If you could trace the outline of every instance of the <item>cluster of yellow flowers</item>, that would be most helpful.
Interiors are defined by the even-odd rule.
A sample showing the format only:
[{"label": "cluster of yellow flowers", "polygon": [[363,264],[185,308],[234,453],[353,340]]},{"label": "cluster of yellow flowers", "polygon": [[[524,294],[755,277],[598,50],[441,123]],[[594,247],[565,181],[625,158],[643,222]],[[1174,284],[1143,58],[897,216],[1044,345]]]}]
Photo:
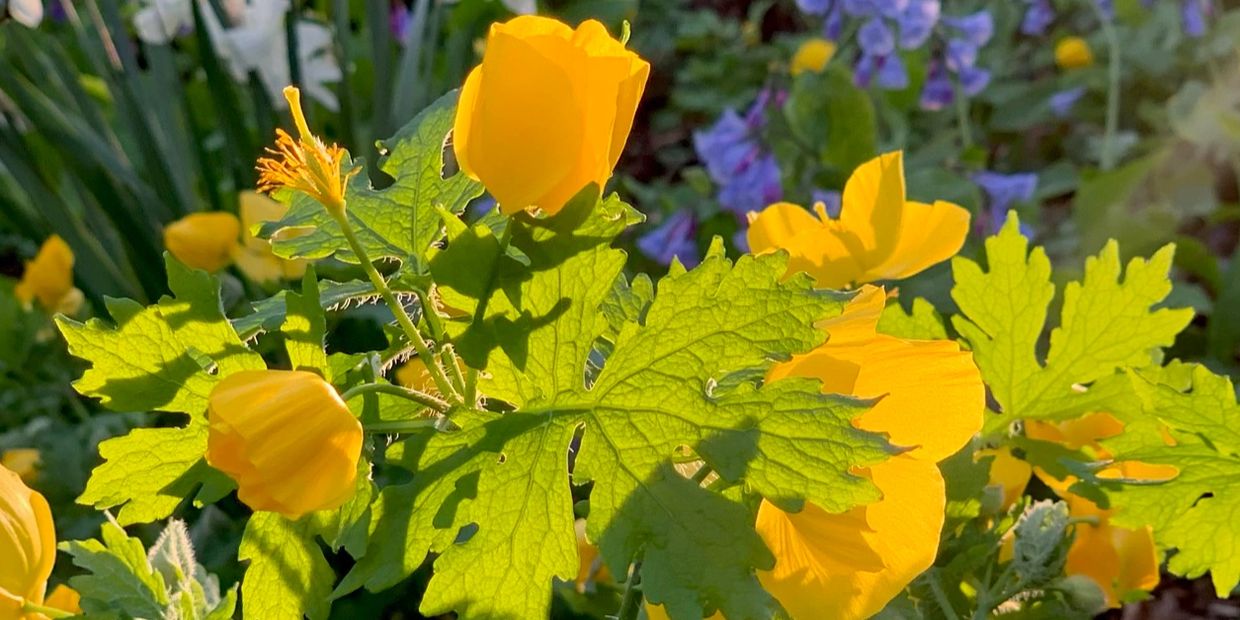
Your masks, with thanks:
[{"label": "cluster of yellow flowers", "polygon": [[[891,295],[871,282],[905,279],[957,254],[969,229],[969,212],[949,202],[922,203],[906,199],[902,154],[895,151],[861,165],[846,183],[838,219],[815,204],[816,217],[798,205],[780,202],[750,216],[749,243],[755,253],[783,251],[790,255],[789,273],[808,272],[821,288],[856,289],[842,314],[819,324],[829,338],[819,348],[772,367],[766,380],[796,376],[820,378],[823,392],[876,399],[876,405],[853,422],[858,428],[884,434],[903,451],[887,461],[858,471],[882,491],[881,500],[837,515],[810,504],[794,515],[763,502],[755,527],[776,558],[774,569],[758,574],[763,584],[794,618],[873,616],[934,561],[944,520],[945,484],[937,463],[962,448],[981,429],[986,391],[971,355],[952,340],[907,340],[879,333],[876,325]],[[484,184],[506,214],[531,209],[552,215],[587,185],[607,182],[626,142],[651,67],[592,20],[573,29],[553,19],[526,16],[492,27],[484,58],[463,86],[454,127],[455,153],[463,171]],[[237,481],[239,498],[255,510],[273,511],[295,519],[309,512],[337,507],[351,496],[357,480],[363,429],[332,386],[317,374],[303,371],[242,371],[222,379],[209,396],[207,462]],[[0,557],[18,559],[0,563],[0,620],[22,617],[22,603],[41,604],[56,548],[48,504],[13,472],[0,466]],[[258,281],[298,275],[305,264],[278,260],[250,231],[256,223],[280,217],[286,208],[256,193],[242,194],[240,219],[221,213],[192,215],[166,228],[165,245],[185,264],[214,272],[234,262]],[[1056,481],[1051,486],[1072,503],[1074,513],[1096,517],[1098,523],[1079,531],[1068,569],[1098,579],[1113,605],[1132,589],[1150,589],[1158,574],[1150,532],[1110,527],[1106,514]],[[325,144],[309,131],[294,90],[287,92],[300,136],[280,132],[277,150],[260,164],[263,190],[290,188],[317,198],[332,213],[344,214],[348,177],[342,148]],[[17,293],[50,309],[61,308],[72,292],[72,252],[54,236],[29,266]],[[1086,421],[1079,426],[1029,426],[1029,434],[1093,447],[1108,430]],[[1031,472],[1009,453],[999,452],[993,472],[1012,502],[1020,494]],[[835,49],[825,42],[810,42],[793,62],[793,71],[821,70]],[[1080,49],[1064,49],[1061,65],[1082,65]],[[414,364],[399,378],[410,383],[422,381]],[[652,618],[664,612],[652,605]]]}]

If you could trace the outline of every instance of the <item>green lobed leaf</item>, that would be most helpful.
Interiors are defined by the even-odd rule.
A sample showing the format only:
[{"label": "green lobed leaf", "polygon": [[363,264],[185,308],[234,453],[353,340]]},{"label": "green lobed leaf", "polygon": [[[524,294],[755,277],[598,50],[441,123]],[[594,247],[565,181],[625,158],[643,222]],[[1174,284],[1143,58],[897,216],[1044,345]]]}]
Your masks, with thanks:
[{"label": "green lobed leaf", "polygon": [[[372,189],[365,173],[355,175],[346,191],[347,216],[361,243],[372,260],[384,258],[421,261],[429,248],[441,235],[442,224],[436,209],[442,208],[454,213],[461,213],[469,201],[483,193],[481,185],[458,171],[445,179],[444,149],[447,137],[452,127],[458,93],[454,90],[438,99],[381,146],[380,169],[394,177],[393,185],[383,189]],[[281,257],[317,259],[333,255],[344,261],[358,262],[339,226],[318,202],[300,192],[286,192],[290,197],[290,209],[280,221],[263,224],[259,235],[273,239],[273,251]],[[284,229],[293,229],[305,234],[274,236]]]},{"label": "green lobed leaf", "polygon": [[1078,387],[1109,378],[1122,369],[1145,367],[1160,360],[1159,348],[1169,346],[1194,316],[1193,309],[1172,309],[1159,307],[1172,288],[1168,275],[1175,247],[1166,246],[1149,259],[1135,258],[1122,268],[1117,244],[1111,241],[1098,256],[1087,259],[1084,279],[1065,286],[1059,325],[1052,330],[1045,362],[1039,361],[1038,346],[1055,292],[1049,260],[1042,248],[1028,249],[1028,241],[1021,233],[1014,211],[999,234],[986,240],[987,271],[973,261],[958,256],[951,261],[956,283],[951,293],[962,313],[952,318],[953,327],[970,343],[977,364],[1005,419],[1068,419],[1098,408],[1096,397]]},{"label": "green lobed leaf", "polygon": [[307,370],[317,373],[330,383],[333,379],[324,346],[326,331],[326,321],[321,303],[317,279],[313,267],[309,267],[304,275],[301,294],[289,292],[286,297],[286,314],[281,330],[284,337],[285,347],[293,370]]},{"label": "green lobed leaf", "polygon": [[1168,375],[1172,373],[1135,373],[1134,381],[1144,405],[1140,415],[1125,415],[1125,433],[1103,442],[1116,461],[1131,461],[1176,467],[1179,474],[1169,480],[1151,484],[1138,481],[1100,482],[1116,511],[1113,522],[1134,527],[1151,525],[1159,546],[1177,550],[1167,562],[1171,572],[1194,579],[1209,570],[1218,596],[1224,597],[1240,583],[1240,539],[1235,530],[1235,516],[1240,510],[1240,410],[1233,385],[1226,376],[1215,375],[1202,366],[1183,365],[1192,374],[1187,385]]},{"label": "green lobed leaf", "polygon": [[81,608],[88,614],[117,614],[123,617],[148,618],[162,618],[169,601],[163,577],[149,565],[144,547],[138,539],[128,537],[120,527],[112,523],[104,523],[102,527],[102,542],[94,540],[65,542],[59,548],[71,556],[74,564],[89,573],[71,578],[69,583],[81,596]]},{"label": "green lobed leaf", "polygon": [[[254,304],[254,312],[232,320],[233,327],[242,338],[247,340],[261,333],[273,331],[279,328],[283,323],[287,309],[286,297],[289,291],[281,291],[274,295]],[[378,294],[370,282],[356,280],[348,282],[318,281],[320,306],[325,310],[377,298]]]},{"label": "green lobed leaf", "polygon": [[303,522],[292,522],[277,513],[259,512],[250,517],[243,535],[238,557],[242,561],[250,561],[241,589],[244,618],[267,620],[302,620],[306,615],[312,620],[327,618],[330,611],[329,597],[335,578],[334,572],[324,557],[307,524]]},{"label": "green lobed leaf", "polygon": [[[465,359],[486,369],[483,393],[516,407],[510,414],[453,413],[463,430],[407,440],[392,457],[414,471],[411,483],[385,487],[374,507],[370,549],[335,591],[337,596],[362,586],[374,590],[393,585],[422,563],[429,552],[440,553],[420,611],[427,615],[456,611],[466,617],[546,617],[553,579],[571,580],[578,568],[569,477],[578,484],[593,481],[588,531],[616,575],[641,556],[644,594],[676,617],[702,617],[704,610],[718,608],[732,618],[768,614],[773,603],[754,577],[754,568],[770,567],[774,561],[752,528],[752,516],[745,506],[687,480],[672,468],[671,456],[681,445],[693,448],[726,481],[737,483],[791,511],[806,499],[835,512],[877,498],[876,489],[849,469],[882,460],[890,452],[882,440],[853,428],[851,421],[866,404],[821,394],[817,381],[794,378],[760,386],[732,378],[759,376],[774,361],[817,346],[824,336],[812,323],[841,310],[844,297],[815,290],[804,276],[783,281],[786,256],[744,257],[734,265],[715,252],[696,269],[664,277],[641,322],[623,322],[593,387],[586,387],[587,359],[611,325],[600,308],[612,294],[625,254],[609,244],[637,216],[614,196],[603,201],[586,191],[552,219],[515,216],[506,234],[529,266],[505,264],[519,259],[505,252],[485,277],[492,285],[445,292],[445,302],[475,317],[452,328]],[[570,444],[580,435],[580,448],[570,457]]]}]

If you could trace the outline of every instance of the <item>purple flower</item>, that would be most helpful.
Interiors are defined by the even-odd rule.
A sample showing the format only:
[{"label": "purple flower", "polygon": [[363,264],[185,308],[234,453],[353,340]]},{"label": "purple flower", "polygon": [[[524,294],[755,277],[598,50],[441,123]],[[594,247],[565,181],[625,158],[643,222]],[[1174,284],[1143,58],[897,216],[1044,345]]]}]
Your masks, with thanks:
[{"label": "purple flower", "polygon": [[976,64],[978,49],[972,42],[961,39],[952,39],[948,41],[945,55],[946,65],[949,70],[953,72],[959,72],[964,69],[972,67]]},{"label": "purple flower", "polygon": [[1206,28],[1205,23],[1205,17],[1209,13],[1211,8],[1206,0],[1182,0],[1181,5],[1181,15],[1182,29],[1187,36],[1194,38],[1199,38],[1204,36]]},{"label": "purple flower", "polygon": [[958,76],[963,94],[968,97],[972,97],[977,95],[983,91],[990,82],[991,74],[989,70],[976,67],[965,67],[959,72]]},{"label": "purple flower", "polygon": [[731,109],[727,109],[713,126],[704,131],[694,132],[693,139],[695,149],[705,165],[710,176],[718,183],[726,182],[748,159],[752,158],[758,147],[754,138],[752,125]]},{"label": "purple flower", "polygon": [[774,156],[768,153],[759,155],[748,162],[736,172],[730,180],[723,183],[717,198],[722,206],[742,217],[750,211],[758,211],[782,198],[781,172]]},{"label": "purple flower", "polygon": [[1110,20],[1114,19],[1114,4],[1113,0],[1095,0],[1098,9],[1106,19]]},{"label": "purple flower", "polygon": [[941,64],[935,63],[931,67],[922,91],[919,104],[922,109],[932,111],[939,110],[951,104],[954,100],[954,88],[948,73]]},{"label": "purple flower", "polygon": [[1082,86],[1071,88],[1055,93],[1049,100],[1049,106],[1054,115],[1060,118],[1068,117],[1072,110],[1084,94],[1086,89]]},{"label": "purple flower", "polygon": [[877,84],[882,88],[889,90],[900,90],[908,87],[909,81],[905,65],[899,55],[894,54],[877,60],[878,69]]},{"label": "purple flower", "polygon": [[811,15],[822,15],[826,14],[832,9],[833,0],[796,0],[798,8],[804,13]]},{"label": "purple flower", "polygon": [[992,38],[994,29],[993,19],[989,11],[983,10],[972,14],[958,17],[945,17],[941,20],[947,25],[957,30],[960,36],[978,48],[982,47]]},{"label": "purple flower", "polygon": [[692,268],[701,261],[695,238],[696,222],[691,212],[682,210],[674,213],[665,219],[661,225],[638,239],[637,244],[638,249],[649,258],[663,265],[669,265],[676,256],[685,267]]},{"label": "purple flower", "polygon": [[1015,203],[1031,200],[1036,190],[1038,181],[1037,175],[1033,173],[1004,174],[985,171],[973,175],[972,180],[987,194],[991,221],[994,230],[998,230],[1002,225],[1008,210]]},{"label": "purple flower", "polygon": [[391,7],[389,19],[390,29],[393,37],[399,44],[403,45],[407,40],[412,23],[411,15],[411,11],[402,5]]},{"label": "purple flower", "polygon": [[1023,34],[1035,36],[1043,35],[1055,18],[1055,11],[1048,0],[1026,0],[1030,3],[1023,17],[1020,30]]},{"label": "purple flower", "polygon": [[913,49],[921,47],[929,38],[939,19],[941,6],[939,0],[912,0],[901,14],[896,18],[900,30],[899,44],[902,49]]},{"label": "purple flower", "polygon": [[858,43],[865,54],[878,57],[889,56],[895,49],[895,37],[891,30],[881,18],[875,17],[865,23],[858,31]]}]

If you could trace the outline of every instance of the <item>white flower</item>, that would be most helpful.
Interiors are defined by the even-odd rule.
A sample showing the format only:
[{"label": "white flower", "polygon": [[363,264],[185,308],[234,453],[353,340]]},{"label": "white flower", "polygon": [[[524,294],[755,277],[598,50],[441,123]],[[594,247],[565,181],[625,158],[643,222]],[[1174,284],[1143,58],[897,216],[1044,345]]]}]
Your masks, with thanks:
[{"label": "white flower", "polygon": [[8,5],[8,11],[11,17],[19,23],[29,28],[35,28],[40,24],[43,18],[44,9],[42,0],[9,0]]},{"label": "white flower", "polygon": [[[250,71],[256,71],[274,105],[283,108],[287,105],[281,94],[283,88],[291,83],[288,55],[288,41],[284,23],[290,0],[255,0],[242,6],[231,28],[224,29],[211,13],[206,13],[206,21],[211,38],[216,44],[218,53],[228,64],[235,79],[244,83]],[[333,111],[338,108],[338,100],[333,90],[327,87],[326,83],[339,81],[343,75],[332,49],[332,32],[327,26],[308,20],[300,20],[296,25],[301,82],[299,86],[305,93]]]},{"label": "white flower", "polygon": [[533,14],[537,12],[537,5],[536,0],[502,0],[502,3],[514,14],[522,15]]},{"label": "white flower", "polygon": [[181,33],[189,31],[194,26],[190,0],[143,0],[142,8],[135,13],[133,24],[138,37],[144,42],[154,44],[166,44]]}]

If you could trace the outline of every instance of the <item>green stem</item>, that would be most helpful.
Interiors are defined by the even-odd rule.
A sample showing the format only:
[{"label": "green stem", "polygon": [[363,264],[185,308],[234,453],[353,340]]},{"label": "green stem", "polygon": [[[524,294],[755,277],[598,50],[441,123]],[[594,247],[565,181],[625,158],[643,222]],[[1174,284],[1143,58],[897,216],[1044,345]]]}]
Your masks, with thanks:
[{"label": "green stem", "polygon": [[958,81],[953,81],[954,99],[958,127],[964,149],[971,149],[974,145],[969,115],[969,103],[968,99],[965,95],[961,86]]},{"label": "green stem", "polygon": [[634,564],[625,586],[620,609],[617,616],[617,620],[636,620],[640,611],[643,598],[640,573],[642,565],[640,557]]},{"label": "green stem", "polygon": [[477,403],[478,399],[477,385],[478,383],[478,370],[471,368],[467,368],[465,375],[464,396],[465,402],[470,404]]},{"label": "green stem", "polygon": [[383,421],[367,423],[363,425],[364,431],[368,433],[377,434],[396,434],[411,433],[429,429],[438,429],[440,425],[440,419],[434,418],[423,418],[421,419],[394,421]]},{"label": "green stem", "polygon": [[74,617],[77,614],[58,609],[35,604],[29,601],[23,601],[21,609],[28,614],[40,614],[54,620],[57,619]]},{"label": "green stem", "polygon": [[412,321],[404,307],[396,298],[383,277],[374,266],[356,235],[343,209],[338,211],[329,208],[328,212],[333,215],[365,272],[394,315],[398,323],[422,360],[441,394],[458,402],[463,402],[445,375],[444,371],[431,351],[428,344]]},{"label": "green stem", "polygon": [[947,618],[958,618],[960,617],[955,610],[942,586],[938,572],[935,568],[931,568],[927,573],[926,577],[934,597],[941,610]]},{"label": "green stem", "polygon": [[[462,373],[452,345],[447,344],[443,346],[440,355],[440,359],[443,366],[447,368],[449,378],[460,393],[465,394],[465,379]],[[466,404],[472,404],[472,402],[467,400]]]},{"label": "green stem", "polygon": [[451,407],[449,403],[433,395],[385,382],[377,382],[375,383],[365,383],[354,387],[344,392],[341,397],[345,402],[361,395],[372,393],[383,393],[397,396],[418,403],[441,413],[447,412]]},{"label": "green stem", "polygon": [[1121,88],[1121,42],[1113,23],[1102,11],[1096,2],[1090,2],[1100,20],[1109,47],[1108,70],[1108,91],[1105,130],[1100,156],[1100,165],[1103,171],[1113,169],[1116,163],[1115,143],[1117,138],[1119,121]]}]

